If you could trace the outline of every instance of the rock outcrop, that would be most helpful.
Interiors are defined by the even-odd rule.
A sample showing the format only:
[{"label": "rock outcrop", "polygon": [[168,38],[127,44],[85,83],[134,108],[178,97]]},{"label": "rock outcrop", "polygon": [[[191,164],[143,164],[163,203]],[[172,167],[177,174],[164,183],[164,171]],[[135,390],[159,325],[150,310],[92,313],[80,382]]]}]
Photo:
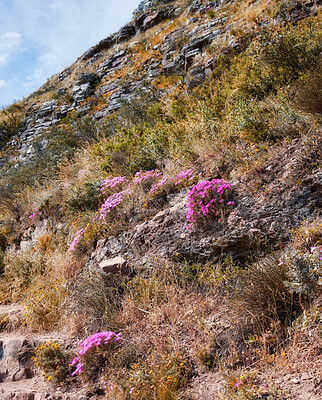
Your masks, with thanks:
[{"label": "rock outcrop", "polygon": [[[0,166],[11,161],[27,162],[36,154],[35,143],[38,149],[44,150],[47,144],[45,140],[39,140],[43,132],[58,124],[69,112],[75,110],[81,115],[88,110],[82,103],[89,98],[99,98],[102,94],[111,93],[106,99],[106,106],[94,114],[94,118],[99,121],[103,120],[105,116],[118,110],[126,100],[130,100],[144,81],[152,82],[161,75],[181,74],[189,90],[203,82],[215,67],[218,56],[210,56],[206,50],[209,46],[224,42],[229,44],[222,50],[226,53],[232,50],[236,52],[243,49],[247,44],[246,38],[237,38],[230,34],[235,25],[227,17],[220,16],[211,19],[207,22],[199,23],[198,18],[207,11],[204,4],[199,0],[194,1],[185,12],[188,24],[179,26],[163,37],[162,41],[154,46],[153,50],[162,57],[153,59],[147,66],[139,79],[127,79],[126,83],[120,82],[120,78],[108,79],[112,76],[116,75],[131,64],[132,58],[130,47],[119,46],[141,32],[149,30],[166,20],[172,20],[183,11],[173,6],[170,0],[157,1],[153,0],[143,0],[134,12],[133,21],[123,27],[117,32],[107,37],[84,53],[78,60],[89,66],[98,64],[96,73],[81,72],[71,85],[66,83],[74,70],[70,67],[58,75],[58,79],[62,84],[57,93],[59,100],[50,100],[30,108],[24,122],[24,127],[7,146],[12,149],[16,149],[13,157],[7,156],[0,160]],[[302,4],[296,1],[286,3],[281,6],[281,12],[272,23],[282,25],[290,21],[296,22],[312,14],[316,13],[321,4],[321,0],[308,0]],[[216,0],[206,5],[215,12],[228,5],[230,1]]]},{"label": "rock outcrop", "polygon": [[135,264],[142,264],[151,262],[154,258],[177,259],[183,259],[193,262],[208,262],[215,261],[229,254],[236,260],[243,262],[253,253],[257,252],[261,248],[263,252],[268,248],[277,249],[280,244],[289,240],[291,230],[299,226],[304,220],[312,220],[320,214],[322,206],[322,173],[318,169],[307,175],[299,185],[294,181],[294,177],[300,176],[303,166],[299,160],[313,150],[308,146],[295,140],[293,144],[287,149],[266,162],[262,169],[262,180],[266,182],[265,189],[256,194],[242,178],[233,183],[235,195],[235,207],[226,219],[220,223],[213,221],[203,228],[193,229],[187,229],[186,215],[187,189],[169,198],[169,206],[156,214],[153,218],[137,226],[117,238],[111,237],[100,241],[89,262],[90,267],[96,266],[107,257],[121,256],[130,259]]}]

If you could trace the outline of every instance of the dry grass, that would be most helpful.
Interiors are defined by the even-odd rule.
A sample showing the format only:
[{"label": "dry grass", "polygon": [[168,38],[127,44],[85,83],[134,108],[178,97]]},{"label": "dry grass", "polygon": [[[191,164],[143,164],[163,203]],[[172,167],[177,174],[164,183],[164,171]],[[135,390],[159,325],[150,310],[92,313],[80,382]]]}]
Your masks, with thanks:
[{"label": "dry grass", "polygon": [[321,246],[322,244],[321,240],[322,234],[322,220],[318,217],[312,223],[305,222],[297,229],[294,232],[293,244],[294,248],[304,252],[309,252],[312,247],[317,246]]}]

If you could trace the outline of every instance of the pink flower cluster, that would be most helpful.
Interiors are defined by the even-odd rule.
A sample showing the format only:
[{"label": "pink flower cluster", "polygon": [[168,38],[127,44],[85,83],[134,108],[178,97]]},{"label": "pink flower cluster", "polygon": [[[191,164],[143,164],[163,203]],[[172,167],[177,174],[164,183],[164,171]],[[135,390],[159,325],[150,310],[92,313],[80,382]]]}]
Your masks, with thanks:
[{"label": "pink flower cluster", "polygon": [[[140,184],[145,183],[149,186],[153,181],[155,182],[149,190],[149,194],[152,195],[158,190],[171,182],[175,185],[179,185],[183,183],[190,185],[196,176],[192,169],[188,169],[179,172],[173,180],[167,175],[162,175],[158,170],[142,171],[137,172],[132,181],[129,182],[125,176],[119,177],[107,177],[104,181],[99,190],[106,194],[109,189],[112,193],[105,201],[102,205],[98,213],[92,221],[92,223],[98,220],[105,220],[108,213],[121,204],[126,196],[133,194],[133,187]],[[188,196],[188,205],[189,209],[187,217],[190,228],[196,221],[198,215],[202,214],[205,216],[210,212],[214,212],[218,206],[214,203],[224,203],[223,197],[225,190],[230,189],[230,184],[222,180],[213,180],[211,181],[202,181],[192,189]],[[70,247],[69,251],[74,251],[81,239],[88,226],[78,231]],[[127,184],[127,188],[114,194],[112,189],[120,190],[119,186],[125,183]],[[209,192],[217,191],[218,199],[213,196],[206,202]],[[228,206],[233,204],[232,200],[225,203]],[[201,198],[196,204],[196,198]]]},{"label": "pink flower cluster", "polygon": [[73,359],[72,365],[76,365],[76,368],[72,374],[72,376],[83,373],[84,363],[84,358],[89,351],[93,348],[97,348],[101,345],[111,343],[113,338],[113,342],[116,342],[120,340],[122,334],[120,333],[116,334],[111,331],[102,331],[104,332],[99,332],[90,336],[84,340],[79,342],[80,349],[78,352],[78,356]]},{"label": "pink flower cluster", "polygon": [[[174,185],[178,185],[184,182],[185,181],[191,182],[195,177],[195,175],[191,168],[186,170],[180,171],[179,173],[174,180]],[[160,181],[153,185],[151,188],[149,194],[153,194],[161,187],[172,181],[172,179],[168,175],[164,175],[160,180]]]},{"label": "pink flower cluster", "polygon": [[133,179],[132,183],[135,185],[139,184],[143,181],[154,179],[155,179],[162,175],[158,170],[151,170],[149,171],[140,171],[136,173],[134,178]]},{"label": "pink flower cluster", "polygon": [[78,244],[81,240],[83,236],[83,235],[88,227],[88,224],[86,227],[81,229],[77,231],[75,238],[74,238],[72,243],[71,243],[68,251],[74,251],[76,248]]},{"label": "pink flower cluster", "polygon": [[126,195],[132,193],[131,189],[126,189],[126,190],[116,193],[113,194],[107,198],[101,207],[99,211],[99,219],[101,220],[106,218],[107,213],[108,213],[113,209],[119,205],[123,200]]},{"label": "pink flower cluster", "polygon": [[30,215],[29,216],[28,218],[30,219],[33,224],[34,222],[34,220],[41,215],[41,212],[37,209],[39,208],[36,208],[32,211],[34,212]]},{"label": "pink flower cluster", "polygon": [[153,185],[152,186],[149,192],[149,194],[154,194],[160,187],[164,186],[164,185],[172,180],[168,175],[164,175],[160,181]]},{"label": "pink flower cluster", "polygon": [[189,229],[203,217],[207,216],[210,212],[216,216],[220,216],[220,212],[222,212],[224,205],[229,206],[235,204],[232,200],[225,203],[225,197],[227,197],[227,192],[231,191],[231,184],[223,179],[214,179],[210,181],[204,180],[195,185],[189,193],[187,205],[188,209],[187,218],[188,224],[187,228]]},{"label": "pink flower cluster", "polygon": [[194,176],[195,176],[193,171],[191,170],[193,169],[189,169],[179,172],[179,174],[177,176],[174,184],[177,185],[181,183],[186,180],[191,181],[193,180]]},{"label": "pink flower cluster", "polygon": [[110,177],[110,176],[106,178],[105,179],[103,183],[99,189],[101,191],[104,193],[110,188],[114,188],[116,186],[120,185],[126,181],[127,181],[127,178],[125,176],[119,177]]}]

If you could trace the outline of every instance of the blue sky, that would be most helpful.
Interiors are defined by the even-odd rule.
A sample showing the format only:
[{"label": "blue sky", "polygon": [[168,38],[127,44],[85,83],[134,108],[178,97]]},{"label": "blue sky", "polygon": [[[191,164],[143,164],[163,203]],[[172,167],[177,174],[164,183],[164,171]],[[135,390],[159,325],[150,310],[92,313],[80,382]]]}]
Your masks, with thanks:
[{"label": "blue sky", "polygon": [[0,0],[0,107],[8,105],[16,100],[20,100],[40,87],[50,76],[61,71],[71,63],[91,46],[112,33],[131,20],[133,10],[138,6],[140,0]]}]

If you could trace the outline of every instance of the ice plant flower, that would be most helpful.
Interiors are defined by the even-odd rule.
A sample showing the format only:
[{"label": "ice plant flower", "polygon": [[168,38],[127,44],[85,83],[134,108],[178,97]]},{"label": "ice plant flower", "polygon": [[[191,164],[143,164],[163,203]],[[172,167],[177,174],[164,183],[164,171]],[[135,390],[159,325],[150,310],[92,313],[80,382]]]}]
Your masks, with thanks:
[{"label": "ice plant flower", "polygon": [[188,169],[186,170],[180,171],[175,180],[175,185],[177,185],[181,183],[185,180],[193,180],[194,176],[192,169]]},{"label": "ice plant flower", "polygon": [[81,363],[78,363],[76,367],[76,368],[71,375],[73,376],[77,374],[81,374],[83,371],[83,366],[85,366]]},{"label": "ice plant flower", "polygon": [[162,175],[158,170],[151,170],[149,171],[140,171],[135,174],[135,176],[132,181],[133,185],[135,185],[139,184],[144,181],[158,178],[159,177]]},{"label": "ice plant flower", "polygon": [[35,208],[33,211],[33,213],[27,217],[31,220],[31,221],[34,225],[34,220],[41,215],[41,212],[37,209],[39,208]]},{"label": "ice plant flower", "polygon": [[75,237],[70,245],[69,249],[68,251],[70,252],[75,250],[78,244],[81,240],[83,236],[89,225],[86,226],[86,227],[79,230],[77,232]]},{"label": "ice plant flower", "polygon": [[228,201],[225,205],[225,200],[231,189],[231,183],[228,182],[222,179],[214,179],[210,181],[204,180],[195,185],[188,194],[188,199],[187,203],[188,211],[187,215],[188,229],[190,228],[204,217],[208,216],[210,214],[220,217],[224,207],[233,205],[234,201]]},{"label": "ice plant flower", "polygon": [[101,191],[104,193],[110,188],[113,188],[122,184],[127,181],[127,178],[125,176],[119,177],[110,177],[110,176],[106,178],[105,179],[103,183],[99,189]]},{"label": "ice plant flower", "polygon": [[72,374],[72,376],[83,373],[84,365],[86,362],[86,355],[91,349],[96,348],[102,345],[110,343],[117,343],[120,339],[122,334],[120,333],[117,334],[111,331],[102,331],[104,332],[99,332],[89,336],[88,338],[79,342],[80,349],[77,356],[72,360],[72,365],[76,365],[76,369]]},{"label": "ice plant flower", "polygon": [[98,217],[100,220],[105,219],[107,214],[121,203],[126,195],[132,193],[131,189],[126,189],[126,190],[116,193],[113,194],[107,198],[101,207],[99,213],[99,217]]},{"label": "ice plant flower", "polygon": [[149,192],[151,194],[155,193],[160,187],[164,186],[167,182],[171,181],[171,179],[168,175],[164,175],[160,181],[153,185],[152,186]]}]

